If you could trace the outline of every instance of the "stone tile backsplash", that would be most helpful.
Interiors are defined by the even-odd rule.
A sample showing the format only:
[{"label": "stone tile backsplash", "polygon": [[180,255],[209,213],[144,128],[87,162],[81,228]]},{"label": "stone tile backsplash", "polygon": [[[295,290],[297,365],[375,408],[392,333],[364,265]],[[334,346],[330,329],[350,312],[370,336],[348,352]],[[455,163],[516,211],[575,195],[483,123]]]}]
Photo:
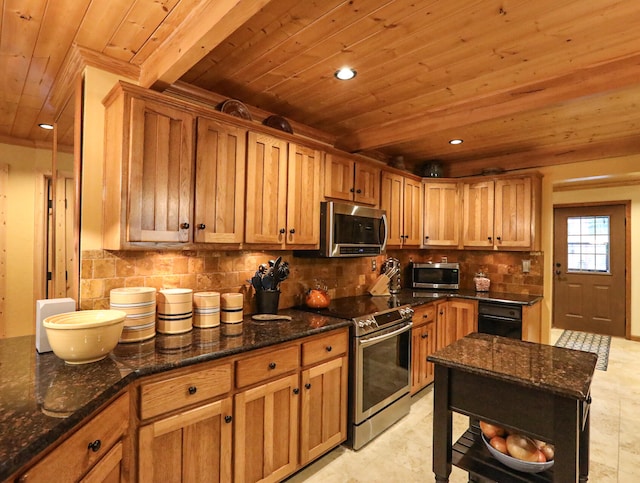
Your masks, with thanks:
[{"label": "stone tile backsplash", "polygon": [[[303,304],[305,292],[315,285],[315,280],[320,280],[327,285],[332,298],[366,294],[369,287],[379,275],[381,265],[386,257],[398,257],[403,268],[402,287],[409,287],[408,268],[410,260],[439,262],[444,256],[451,262],[459,262],[461,266],[461,288],[474,289],[473,275],[481,269],[491,279],[491,291],[543,295],[543,255],[539,252],[510,252],[439,250],[417,250],[389,250],[385,256],[376,257],[377,271],[371,271],[371,258],[315,259],[293,257],[292,252],[229,251],[150,251],[139,252],[91,250],[82,252],[80,307],[84,309],[108,308],[110,289],[128,286],[149,286],[157,289],[178,287],[191,288],[195,291],[239,292],[245,295],[244,310],[248,313],[255,312],[254,292],[248,281],[260,264],[280,256],[290,264],[290,277],[281,284],[280,309]],[[531,272],[522,274],[523,259],[531,260]]]}]

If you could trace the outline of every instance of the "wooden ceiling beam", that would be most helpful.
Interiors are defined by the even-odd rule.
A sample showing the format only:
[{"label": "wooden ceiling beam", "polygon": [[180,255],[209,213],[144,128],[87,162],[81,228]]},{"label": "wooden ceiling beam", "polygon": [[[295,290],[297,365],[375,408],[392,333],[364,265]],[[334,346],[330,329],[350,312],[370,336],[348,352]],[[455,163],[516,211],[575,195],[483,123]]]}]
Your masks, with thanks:
[{"label": "wooden ceiling beam", "polygon": [[577,70],[568,74],[540,81],[434,108],[402,119],[380,124],[374,128],[360,130],[338,139],[337,146],[350,152],[370,150],[423,138],[426,133],[437,132],[522,113],[592,95],[611,91],[638,84],[640,77],[640,55],[635,55]]},{"label": "wooden ceiling beam", "polygon": [[144,87],[162,90],[175,82],[232,33],[273,0],[208,0],[200,3],[180,25],[176,25],[171,35],[141,64],[140,84]]}]

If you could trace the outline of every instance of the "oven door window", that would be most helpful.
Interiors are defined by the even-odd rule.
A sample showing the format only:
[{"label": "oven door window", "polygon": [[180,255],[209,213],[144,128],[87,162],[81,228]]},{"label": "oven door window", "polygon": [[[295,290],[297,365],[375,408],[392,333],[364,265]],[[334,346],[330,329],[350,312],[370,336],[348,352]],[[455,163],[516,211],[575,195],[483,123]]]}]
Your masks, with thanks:
[{"label": "oven door window", "polygon": [[365,347],[361,347],[361,371],[362,376],[361,397],[359,404],[359,412],[362,419],[382,409],[388,404],[409,391],[410,371],[410,330],[398,335]]}]

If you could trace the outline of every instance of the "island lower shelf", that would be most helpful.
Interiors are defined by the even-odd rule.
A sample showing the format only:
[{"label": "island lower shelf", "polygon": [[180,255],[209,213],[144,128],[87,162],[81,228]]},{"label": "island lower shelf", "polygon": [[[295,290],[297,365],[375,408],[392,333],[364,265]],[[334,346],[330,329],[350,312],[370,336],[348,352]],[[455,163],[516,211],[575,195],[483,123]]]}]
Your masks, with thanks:
[{"label": "island lower shelf", "polygon": [[509,468],[498,461],[491,455],[480,438],[480,428],[475,425],[471,425],[452,447],[452,464],[466,471],[475,477],[474,481],[483,482],[490,481],[504,483],[532,482],[536,483],[553,482],[553,468],[539,473],[524,473]]}]

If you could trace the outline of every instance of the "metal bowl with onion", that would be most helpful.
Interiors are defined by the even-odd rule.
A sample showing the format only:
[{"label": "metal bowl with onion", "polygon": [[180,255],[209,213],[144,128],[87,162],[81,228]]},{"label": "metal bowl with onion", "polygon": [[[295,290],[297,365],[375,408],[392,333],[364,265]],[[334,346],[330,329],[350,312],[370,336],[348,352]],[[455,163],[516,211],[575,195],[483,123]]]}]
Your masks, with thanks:
[{"label": "metal bowl with onion", "polygon": [[116,346],[123,330],[126,312],[118,310],[87,310],[58,314],[45,318],[43,322],[51,348],[55,354],[69,364],[84,364],[98,361],[105,358]]}]

